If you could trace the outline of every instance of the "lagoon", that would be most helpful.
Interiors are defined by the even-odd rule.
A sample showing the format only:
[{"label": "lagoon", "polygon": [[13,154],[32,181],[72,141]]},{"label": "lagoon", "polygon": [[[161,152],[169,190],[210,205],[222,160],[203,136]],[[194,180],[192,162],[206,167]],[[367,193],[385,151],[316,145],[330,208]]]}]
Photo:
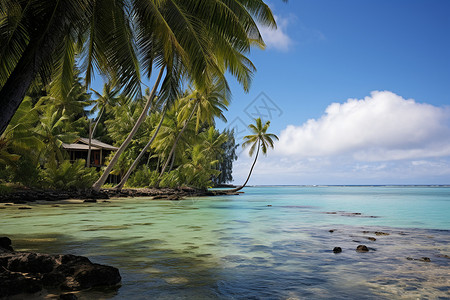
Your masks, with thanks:
[{"label": "lagoon", "polygon": [[[50,204],[31,204],[32,210],[18,210],[16,206],[6,206],[0,212],[0,226],[2,234],[10,237],[16,250],[26,250],[53,254],[66,253],[87,256],[94,262],[111,265],[120,269],[123,285],[118,289],[106,291],[88,291],[78,294],[79,299],[332,299],[362,298],[367,299],[419,298],[448,299],[450,266],[450,187],[377,186],[373,187],[349,186],[306,187],[302,186],[246,187],[243,195],[194,198],[179,201],[153,200],[146,198],[112,199],[108,202],[63,204],[55,207]],[[354,251],[359,244],[367,245],[369,252],[361,253]],[[343,253],[334,254],[331,250],[338,245]],[[421,261],[422,257],[430,258],[430,262]]]}]

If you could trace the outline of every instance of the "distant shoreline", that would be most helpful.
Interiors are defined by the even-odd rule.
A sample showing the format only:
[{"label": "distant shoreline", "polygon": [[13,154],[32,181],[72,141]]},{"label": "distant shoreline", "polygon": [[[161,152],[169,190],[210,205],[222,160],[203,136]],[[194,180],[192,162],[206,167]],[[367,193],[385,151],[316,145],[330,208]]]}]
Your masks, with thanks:
[{"label": "distant shoreline", "polygon": [[406,185],[398,184],[388,184],[372,185],[366,184],[368,185],[248,185],[245,187],[450,187],[450,185],[438,184],[433,185],[433,184],[426,185],[416,184],[404,184]]}]

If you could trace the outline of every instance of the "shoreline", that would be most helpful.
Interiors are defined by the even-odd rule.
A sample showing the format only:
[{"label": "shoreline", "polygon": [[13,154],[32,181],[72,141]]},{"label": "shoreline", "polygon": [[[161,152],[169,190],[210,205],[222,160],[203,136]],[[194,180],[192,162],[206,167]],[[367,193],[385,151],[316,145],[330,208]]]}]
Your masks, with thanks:
[{"label": "shoreline", "polygon": [[0,203],[26,204],[31,202],[44,201],[53,202],[65,200],[84,200],[84,202],[97,202],[97,200],[106,200],[112,198],[148,197],[152,197],[152,200],[181,200],[187,197],[201,197],[227,195],[238,195],[241,193],[231,193],[227,190],[201,190],[188,187],[180,187],[178,188],[138,188],[122,189],[120,192],[112,188],[102,189],[98,192],[92,190],[76,191],[43,190],[37,189],[17,189],[9,193],[0,195]]}]

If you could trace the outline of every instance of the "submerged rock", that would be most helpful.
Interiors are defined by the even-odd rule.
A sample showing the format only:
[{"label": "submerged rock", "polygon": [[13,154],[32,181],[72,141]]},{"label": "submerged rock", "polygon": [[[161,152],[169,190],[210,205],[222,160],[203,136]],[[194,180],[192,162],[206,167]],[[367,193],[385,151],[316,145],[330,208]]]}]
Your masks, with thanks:
[{"label": "submerged rock", "polygon": [[340,247],[334,247],[333,250],[334,253],[341,253],[342,252],[342,248]]},{"label": "submerged rock", "polygon": [[378,236],[382,236],[385,235],[383,236],[391,235],[389,233],[381,232],[376,232],[374,233]]},{"label": "submerged rock", "polygon": [[409,260],[420,261],[427,262],[431,262],[431,259],[427,257],[422,257],[419,259],[408,257],[405,259]]},{"label": "submerged rock", "polygon": [[368,252],[369,250],[367,246],[365,245],[358,245],[356,249],[357,252]]},{"label": "submerged rock", "polygon": [[13,252],[11,247],[9,238],[4,237],[0,239],[1,245],[4,251],[0,251],[0,298],[14,295],[22,293],[35,293],[49,287],[63,290],[76,291],[101,286],[116,286],[121,280],[121,276],[117,268],[93,263],[86,257],[71,255],[50,255],[37,253],[23,252]]}]

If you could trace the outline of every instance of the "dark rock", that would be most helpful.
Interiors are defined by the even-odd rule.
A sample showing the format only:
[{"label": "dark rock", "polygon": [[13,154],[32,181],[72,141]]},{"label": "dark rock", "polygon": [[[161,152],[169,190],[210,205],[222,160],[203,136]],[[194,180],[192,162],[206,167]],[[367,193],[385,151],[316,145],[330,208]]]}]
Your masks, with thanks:
[{"label": "dark rock", "polygon": [[25,210],[32,209],[31,207],[20,207],[17,209],[21,210]]},{"label": "dark rock", "polygon": [[405,259],[409,260],[420,261],[427,262],[431,262],[431,259],[427,257],[422,257],[419,259],[408,257]]},{"label": "dark rock", "polygon": [[367,237],[367,239],[372,241],[376,241],[376,238],[372,237]]},{"label": "dark rock", "polygon": [[29,277],[19,273],[10,272],[4,269],[0,274],[0,298],[15,295],[22,293],[34,293],[38,292],[42,290],[42,286],[39,281],[34,278]]},{"label": "dark rock", "polygon": [[[74,291],[101,286],[115,286],[122,280],[118,270],[114,267],[92,263],[88,258],[80,256],[70,255],[51,255],[35,253],[21,252],[0,252],[0,270],[4,270],[0,275],[0,298],[15,295],[21,293],[34,293],[41,290],[43,287],[57,289]],[[5,245],[9,243],[9,239],[4,238]],[[77,299],[72,297],[63,299]],[[22,275],[26,272],[26,276]]]},{"label": "dark rock", "polygon": [[14,251],[11,245],[12,243],[12,241],[7,237],[0,237],[0,248],[2,248],[10,251]]},{"label": "dark rock", "polygon": [[381,232],[376,232],[374,233],[378,236],[380,236],[385,235],[383,236],[391,235],[389,233]]},{"label": "dark rock", "polygon": [[267,205],[267,207],[272,207],[272,205]]},{"label": "dark rock", "polygon": [[7,269],[14,272],[33,273],[48,273],[52,271],[56,263],[54,259],[49,255],[34,253],[17,253],[9,259]]},{"label": "dark rock", "polygon": [[86,203],[95,203],[98,201],[95,199],[87,199],[82,202]]},{"label": "dark rock", "polygon": [[329,230],[330,233],[333,233],[335,231],[333,230]]},{"label": "dark rock", "polygon": [[367,246],[363,245],[358,245],[356,249],[357,252],[368,252],[369,250]]},{"label": "dark rock", "polygon": [[75,270],[72,277],[68,277],[68,280],[65,281],[61,287],[62,289],[71,290],[87,289],[92,287],[99,286],[107,286],[114,285],[120,282],[121,278],[118,269],[110,266],[106,266],[98,264],[80,264]]},{"label": "dark rock", "polygon": [[342,248],[340,247],[334,247],[333,250],[334,253],[341,253],[342,252]]}]

